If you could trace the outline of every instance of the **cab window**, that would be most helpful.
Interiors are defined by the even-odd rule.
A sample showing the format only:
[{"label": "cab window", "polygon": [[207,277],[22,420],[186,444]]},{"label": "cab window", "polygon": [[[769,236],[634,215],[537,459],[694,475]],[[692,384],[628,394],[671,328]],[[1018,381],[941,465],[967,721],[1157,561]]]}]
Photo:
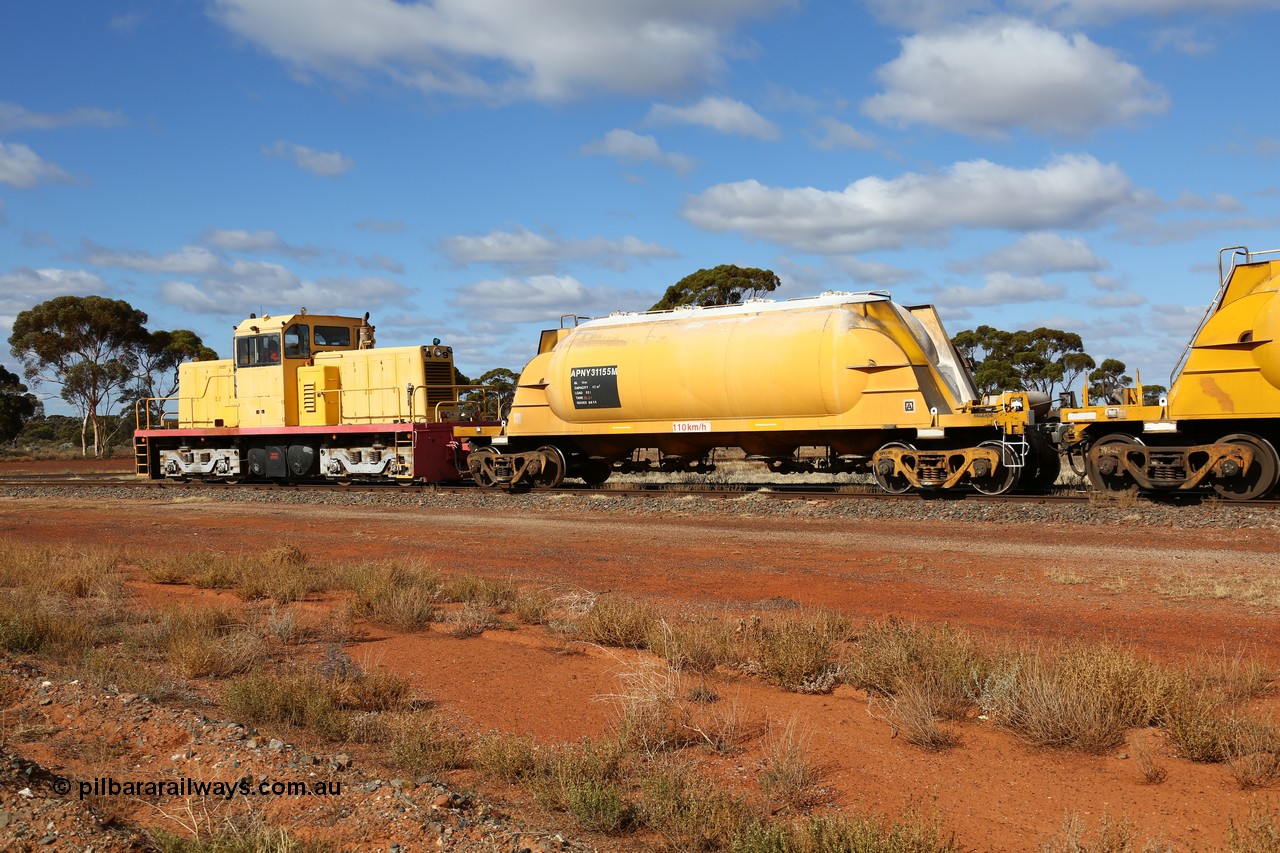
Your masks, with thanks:
[{"label": "cab window", "polygon": [[280,334],[261,334],[256,335],[237,337],[235,343],[237,367],[250,367],[278,365],[281,359]]},{"label": "cab window", "polygon": [[310,336],[309,327],[304,324],[293,324],[284,331],[284,356],[291,358],[306,358],[310,356]]},{"label": "cab window", "polygon": [[349,347],[351,343],[351,328],[343,326],[326,326],[316,325],[314,332],[315,346],[338,347]]}]

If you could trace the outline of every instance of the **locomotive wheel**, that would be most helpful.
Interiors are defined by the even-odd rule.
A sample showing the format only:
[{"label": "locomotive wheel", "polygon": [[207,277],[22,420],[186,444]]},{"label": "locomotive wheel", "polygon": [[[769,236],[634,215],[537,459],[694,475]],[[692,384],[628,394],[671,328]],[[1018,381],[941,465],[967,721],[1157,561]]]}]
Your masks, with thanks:
[{"label": "locomotive wheel", "polygon": [[611,476],[612,469],[609,463],[602,460],[590,460],[582,466],[577,474],[589,488],[598,488]]},{"label": "locomotive wheel", "polygon": [[970,476],[970,482],[974,489],[984,495],[998,495],[1003,494],[1010,490],[1018,479],[1019,469],[1004,464],[1006,459],[1005,450],[1001,441],[987,441],[979,443],[978,448],[989,448],[995,450],[1000,457],[1001,463],[997,470],[985,477],[978,477]]},{"label": "locomotive wheel", "polygon": [[[872,472],[877,485],[884,491],[891,494],[903,494],[911,490],[911,482],[905,477],[900,475],[881,473],[876,465],[872,465]],[[887,442],[881,449],[896,448],[913,451],[917,449],[907,442]]]},{"label": "locomotive wheel", "polygon": [[1136,494],[1139,487],[1128,475],[1122,472],[1106,473],[1100,470],[1091,453],[1092,448],[1108,445],[1140,446],[1144,443],[1138,438],[1125,434],[1111,434],[1096,441],[1086,453],[1085,466],[1088,479],[1095,490],[1113,495]]},{"label": "locomotive wheel", "polygon": [[555,446],[548,445],[539,448],[538,452],[543,455],[542,469],[536,480],[537,485],[546,488],[554,488],[560,485],[564,478],[566,469],[566,462],[563,453]]},{"label": "locomotive wheel", "polygon": [[1019,486],[1022,490],[1032,492],[1046,492],[1055,485],[1062,469],[1062,459],[1055,449],[1046,442],[1035,441],[1031,443],[1026,463],[1019,481]]},{"label": "locomotive wheel", "polygon": [[[469,463],[468,467],[472,469],[474,481],[482,488],[493,488],[497,486],[497,482],[490,469],[482,464],[472,467]],[[469,459],[478,455],[482,457],[499,455],[499,451],[492,447],[485,446],[474,450],[470,454]]]},{"label": "locomotive wheel", "polygon": [[1240,501],[1262,497],[1274,489],[1280,477],[1280,460],[1274,447],[1270,442],[1259,436],[1248,434],[1233,434],[1220,439],[1220,443],[1246,446],[1254,452],[1254,462],[1247,471],[1239,476],[1214,483],[1213,487],[1216,493],[1225,499]]}]

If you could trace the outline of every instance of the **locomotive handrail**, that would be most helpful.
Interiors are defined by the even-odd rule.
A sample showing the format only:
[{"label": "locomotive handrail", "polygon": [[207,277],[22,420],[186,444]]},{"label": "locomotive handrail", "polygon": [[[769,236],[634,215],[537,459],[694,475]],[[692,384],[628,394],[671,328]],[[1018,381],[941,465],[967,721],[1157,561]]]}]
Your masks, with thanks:
[{"label": "locomotive handrail", "polygon": [[[1243,254],[1245,264],[1252,263],[1254,258],[1265,255],[1280,254],[1280,249],[1266,250],[1251,253],[1246,246],[1232,246],[1219,249],[1218,255],[1219,287],[1213,299],[1206,308],[1205,312],[1176,362],[1170,376],[1170,388],[1184,365],[1189,353],[1208,320],[1220,305],[1228,284],[1237,266],[1236,258]],[[1231,261],[1229,269],[1225,268],[1224,257],[1229,257]]]},{"label": "locomotive handrail", "polygon": [[[433,417],[435,422],[441,422],[441,409],[456,409],[461,410],[463,406],[479,404],[479,414],[483,416],[487,415],[490,403],[489,396],[496,391],[492,386],[477,384],[468,384],[466,385],[449,385],[419,386],[423,388],[431,387],[436,388],[450,388],[455,399],[449,400],[437,401],[434,405]],[[460,391],[481,391],[481,398],[478,402],[474,399],[466,400],[461,399]]]},{"label": "locomotive handrail", "polygon": [[[135,403],[135,430],[152,429],[152,403],[162,403],[175,400],[181,400],[181,396],[170,396],[168,397],[151,397],[139,398]],[[164,428],[165,418],[167,412],[165,408],[161,407],[158,420],[160,424],[159,428]],[[145,410],[145,420],[143,414]]]}]

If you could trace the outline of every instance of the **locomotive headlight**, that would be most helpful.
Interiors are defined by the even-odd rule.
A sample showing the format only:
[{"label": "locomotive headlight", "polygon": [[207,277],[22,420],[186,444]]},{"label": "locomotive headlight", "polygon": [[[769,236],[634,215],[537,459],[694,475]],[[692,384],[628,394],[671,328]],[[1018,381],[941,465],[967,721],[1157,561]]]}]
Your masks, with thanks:
[{"label": "locomotive headlight", "polygon": [[444,349],[439,346],[434,346],[433,353],[434,357],[439,358],[443,357],[444,353]]}]

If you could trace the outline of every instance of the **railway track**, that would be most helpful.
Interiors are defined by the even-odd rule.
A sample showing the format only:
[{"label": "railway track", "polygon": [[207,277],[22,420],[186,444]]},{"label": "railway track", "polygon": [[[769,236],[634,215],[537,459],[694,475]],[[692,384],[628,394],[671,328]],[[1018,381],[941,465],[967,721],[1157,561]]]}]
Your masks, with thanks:
[{"label": "railway track", "polygon": [[[616,483],[606,487],[564,486],[552,489],[536,489],[531,494],[623,497],[695,497],[730,500],[750,495],[770,500],[791,501],[819,500],[824,501],[868,500],[881,501],[947,502],[954,501],[1021,504],[1053,504],[1090,503],[1091,497],[1087,492],[1064,492],[1032,495],[1024,494],[986,495],[973,491],[950,490],[946,492],[891,494],[877,491],[872,487],[841,485],[827,487],[811,484],[744,483],[719,486],[692,486],[680,484],[638,484]],[[257,491],[313,491],[318,494],[331,493],[480,493],[485,492],[472,484],[396,486],[391,484],[341,485],[327,483],[278,484],[260,483],[231,485],[193,481],[143,480],[124,474],[85,474],[75,475],[11,474],[0,478],[0,488],[51,488],[103,487],[183,492],[210,490],[226,493]],[[1280,499],[1256,500],[1241,502],[1222,501],[1210,493],[1172,493],[1164,495],[1125,499],[1164,505],[1195,505],[1208,501],[1245,508],[1280,507]]]}]

